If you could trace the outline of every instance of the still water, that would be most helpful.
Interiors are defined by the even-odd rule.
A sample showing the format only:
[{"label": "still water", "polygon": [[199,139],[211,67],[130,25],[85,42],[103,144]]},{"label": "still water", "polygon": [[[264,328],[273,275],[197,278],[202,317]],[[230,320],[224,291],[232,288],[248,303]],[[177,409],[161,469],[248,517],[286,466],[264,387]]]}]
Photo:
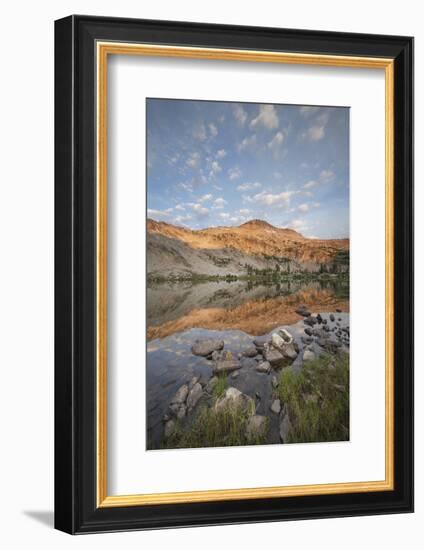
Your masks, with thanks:
[{"label": "still water", "polygon": [[[179,387],[195,376],[199,376],[206,382],[212,375],[212,362],[192,354],[191,346],[196,338],[219,338],[224,340],[226,349],[237,355],[248,347],[255,336],[266,334],[278,326],[297,324],[300,318],[295,312],[300,304],[306,304],[311,311],[319,312],[334,311],[337,307],[347,312],[349,308],[349,284],[347,280],[338,280],[293,281],[269,285],[238,281],[230,283],[223,281],[198,284],[182,283],[176,284],[164,283],[147,288],[147,366],[146,370],[147,404],[147,448],[159,448],[163,432],[162,418],[170,401]],[[260,376],[246,364],[243,375],[231,384],[249,395],[253,386],[262,395],[264,404],[269,401],[270,385],[265,375]],[[258,415],[262,412],[259,404]]]}]

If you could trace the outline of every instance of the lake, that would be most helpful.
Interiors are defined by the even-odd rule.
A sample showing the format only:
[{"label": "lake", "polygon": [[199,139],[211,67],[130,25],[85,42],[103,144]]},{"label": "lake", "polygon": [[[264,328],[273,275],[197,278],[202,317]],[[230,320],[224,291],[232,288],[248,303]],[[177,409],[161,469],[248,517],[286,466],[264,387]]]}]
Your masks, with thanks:
[{"label": "lake", "polygon": [[[317,280],[293,280],[267,285],[252,281],[186,283],[165,283],[148,286],[147,291],[147,365],[146,369],[147,405],[147,449],[160,448],[163,435],[163,416],[166,412],[170,401],[179,387],[196,375],[206,382],[212,375],[212,361],[191,354],[191,346],[197,338],[222,338],[225,342],[225,348],[237,355],[250,345],[253,337],[267,334],[277,327],[284,325],[295,325],[299,338],[303,331],[299,315],[294,312],[301,304],[305,304],[312,312],[326,312],[338,310],[349,312],[349,283],[347,279]],[[247,394],[258,392],[261,396],[257,414],[265,414],[261,409],[270,400],[270,385],[266,375],[260,376],[253,369],[246,367],[244,374],[231,384]],[[278,427],[276,422],[270,429],[270,441],[277,436]]]}]

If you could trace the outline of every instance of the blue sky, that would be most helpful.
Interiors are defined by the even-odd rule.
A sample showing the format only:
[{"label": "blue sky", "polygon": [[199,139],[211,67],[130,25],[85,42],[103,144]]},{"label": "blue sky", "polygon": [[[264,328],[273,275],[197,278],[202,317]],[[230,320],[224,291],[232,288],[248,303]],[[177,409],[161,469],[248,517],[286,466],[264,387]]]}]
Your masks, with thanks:
[{"label": "blue sky", "polygon": [[147,205],[149,218],[196,229],[214,226],[239,225],[251,219],[263,219],[278,227],[290,227],[309,237],[326,238],[349,237],[349,108],[177,100],[147,99]]}]

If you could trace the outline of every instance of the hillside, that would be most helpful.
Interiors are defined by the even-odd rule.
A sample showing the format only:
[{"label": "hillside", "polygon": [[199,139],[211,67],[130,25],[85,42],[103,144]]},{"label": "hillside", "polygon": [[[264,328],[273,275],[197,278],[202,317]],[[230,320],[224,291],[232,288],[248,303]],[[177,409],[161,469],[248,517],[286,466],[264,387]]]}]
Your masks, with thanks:
[{"label": "hillside", "polygon": [[314,272],[324,268],[330,271],[345,271],[349,248],[349,239],[331,240],[308,239],[292,229],[275,227],[265,221],[253,220],[236,227],[216,227],[199,230],[192,230],[149,219],[147,223],[147,255],[148,272],[149,276],[176,277],[188,277],[193,274],[215,276],[233,275],[237,276],[245,275],[252,270],[275,270],[278,263],[278,270],[291,272],[302,271]]}]

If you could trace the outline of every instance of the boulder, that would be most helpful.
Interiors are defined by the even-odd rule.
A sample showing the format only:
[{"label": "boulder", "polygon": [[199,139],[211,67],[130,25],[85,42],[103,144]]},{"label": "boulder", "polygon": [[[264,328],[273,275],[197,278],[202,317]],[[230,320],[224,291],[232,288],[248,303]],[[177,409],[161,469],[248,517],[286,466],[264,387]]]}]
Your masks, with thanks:
[{"label": "boulder", "polygon": [[246,427],[246,437],[248,441],[253,441],[264,438],[266,435],[268,426],[268,422],[266,417],[261,415],[257,415],[255,414],[250,417],[247,422]]},{"label": "boulder", "polygon": [[202,397],[203,393],[202,387],[200,383],[196,382],[195,384],[188,395],[187,400],[187,406],[190,410],[194,408],[201,397]]},{"label": "boulder", "polygon": [[258,349],[263,349],[265,344],[267,343],[269,339],[268,336],[258,336],[260,337],[256,337],[253,341],[254,346]]},{"label": "boulder", "polygon": [[331,322],[334,322],[335,321],[335,317],[334,314],[331,313],[329,317]]},{"label": "boulder", "polygon": [[234,379],[238,378],[239,374],[239,373],[238,369],[237,371],[235,371],[231,374],[231,378]]},{"label": "boulder", "polygon": [[251,346],[243,352],[243,356],[250,358],[251,358],[255,357],[258,353],[257,349],[255,346]]},{"label": "boulder", "polygon": [[214,373],[216,374],[232,372],[236,370],[241,368],[241,364],[238,360],[234,359],[229,359],[231,360],[224,359],[226,360],[220,360],[215,363],[214,368]]},{"label": "boulder", "polygon": [[196,340],[192,346],[191,350],[194,355],[203,356],[205,357],[211,355],[215,351],[221,351],[224,347],[224,341],[217,339],[199,339],[201,340]]},{"label": "boulder", "polygon": [[211,358],[213,361],[217,361],[222,358],[222,355],[223,353],[224,352],[215,350],[215,351],[212,352],[211,357]]},{"label": "boulder", "polygon": [[271,338],[271,342],[274,347],[280,350],[282,350],[283,349],[285,345],[285,341],[284,340],[279,334],[275,333],[273,333]]},{"label": "boulder", "polygon": [[279,399],[275,399],[272,403],[270,407],[270,409],[273,413],[278,414],[280,413],[281,409],[281,403]]},{"label": "boulder", "polygon": [[312,327],[313,326],[316,324],[317,324],[317,320],[314,316],[310,315],[310,316],[304,319],[304,323]]},{"label": "boulder", "polygon": [[304,329],[305,334],[306,334],[311,337],[313,334],[312,329],[308,327]]},{"label": "boulder", "polygon": [[290,344],[293,343],[294,339],[290,332],[287,330],[283,328],[282,328],[278,330],[278,334],[282,337],[286,344]]},{"label": "boulder", "polygon": [[171,401],[171,404],[179,404],[184,403],[186,399],[189,392],[189,388],[187,384],[184,384],[184,385],[180,387]]},{"label": "boulder", "polygon": [[255,368],[257,372],[269,374],[271,367],[270,363],[266,361],[264,361],[262,362],[257,364]]},{"label": "boulder", "polygon": [[284,356],[288,358],[293,360],[297,358],[298,353],[295,348],[295,346],[292,342],[291,344],[286,344],[282,352]]},{"label": "boulder", "polygon": [[315,359],[315,357],[316,357],[314,352],[310,350],[305,350],[303,354],[303,361],[310,361]]},{"label": "boulder", "polygon": [[198,381],[199,383],[200,377],[201,376],[194,376],[190,381],[188,387],[190,391]]},{"label": "boulder", "polygon": [[281,366],[285,363],[286,360],[283,354],[278,350],[274,348],[270,347],[269,348],[265,348],[263,354],[264,360],[269,363],[272,367],[276,367]]},{"label": "boulder", "polygon": [[238,408],[251,414],[255,413],[255,403],[253,399],[249,396],[241,392],[237,388],[231,387],[226,390],[224,395],[216,401],[214,408],[216,412],[220,412],[228,408]]}]

